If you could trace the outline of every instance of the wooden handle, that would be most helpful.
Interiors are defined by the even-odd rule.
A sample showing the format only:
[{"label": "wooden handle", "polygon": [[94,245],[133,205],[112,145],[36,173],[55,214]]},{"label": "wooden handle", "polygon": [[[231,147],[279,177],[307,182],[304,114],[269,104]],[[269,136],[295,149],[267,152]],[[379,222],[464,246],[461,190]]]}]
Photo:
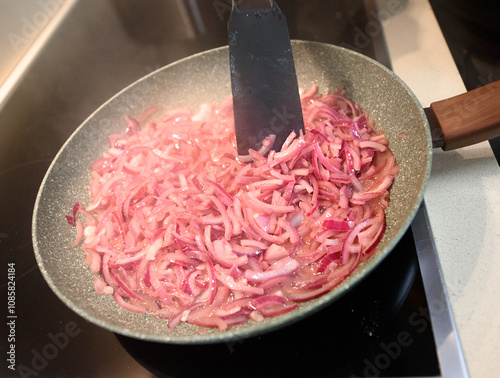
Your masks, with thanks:
[{"label": "wooden handle", "polygon": [[444,139],[444,143],[443,150],[450,150],[470,145],[487,140],[500,135],[500,80],[484,86],[454,97],[432,103],[430,107],[434,113],[442,132]]}]

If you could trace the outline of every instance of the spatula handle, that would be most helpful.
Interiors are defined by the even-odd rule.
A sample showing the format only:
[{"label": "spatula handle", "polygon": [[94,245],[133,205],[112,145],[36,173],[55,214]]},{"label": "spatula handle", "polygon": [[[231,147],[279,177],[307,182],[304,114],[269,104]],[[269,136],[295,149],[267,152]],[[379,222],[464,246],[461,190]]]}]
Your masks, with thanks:
[{"label": "spatula handle", "polygon": [[500,80],[490,84],[450,98],[432,103],[430,106],[441,129],[444,139],[444,143],[443,150],[451,150],[484,141],[500,135]]}]

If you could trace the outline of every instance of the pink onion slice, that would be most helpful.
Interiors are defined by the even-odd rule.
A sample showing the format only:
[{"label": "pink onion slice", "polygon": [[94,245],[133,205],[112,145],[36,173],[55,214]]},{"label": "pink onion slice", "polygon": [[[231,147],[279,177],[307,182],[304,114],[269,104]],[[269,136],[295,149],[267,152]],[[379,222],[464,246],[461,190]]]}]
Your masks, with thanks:
[{"label": "pink onion slice", "polygon": [[137,313],[148,312],[167,321],[169,329],[185,322],[225,330],[233,325],[279,315],[296,309],[298,303],[323,295],[344,281],[361,262],[374,254],[385,231],[385,210],[389,202],[389,190],[399,169],[383,132],[375,129],[373,120],[353,101],[347,97],[344,89],[320,94],[315,85],[301,95],[306,133],[300,135],[290,134],[280,151],[273,150],[275,135],[265,139],[260,151],[251,151],[245,156],[237,156],[231,98],[219,105],[203,104],[195,114],[186,109],[172,109],[158,116],[159,122],[147,123],[148,116],[161,110],[157,107],[149,108],[140,118],[125,117],[123,133],[109,135],[110,147],[92,165],[90,188],[92,199],[85,209],[77,201],[65,220],[77,229],[74,246],[81,245],[87,255],[85,262],[97,276],[94,282],[95,293],[113,296],[119,306]]}]

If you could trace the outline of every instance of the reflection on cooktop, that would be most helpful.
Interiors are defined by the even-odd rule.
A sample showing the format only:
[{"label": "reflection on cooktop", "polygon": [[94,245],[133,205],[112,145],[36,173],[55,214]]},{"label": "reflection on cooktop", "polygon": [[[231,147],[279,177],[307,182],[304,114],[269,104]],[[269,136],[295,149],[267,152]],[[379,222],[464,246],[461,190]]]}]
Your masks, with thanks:
[{"label": "reflection on cooktop", "polygon": [[287,376],[291,377],[384,376],[404,376],[439,375],[439,367],[416,255],[411,232],[407,232],[400,244],[369,277],[335,303],[311,316],[285,328],[258,337],[217,344],[201,345],[176,345],[148,342],[115,335],[123,347],[141,364],[150,371],[160,376],[179,377],[207,376],[230,377],[266,377]]}]

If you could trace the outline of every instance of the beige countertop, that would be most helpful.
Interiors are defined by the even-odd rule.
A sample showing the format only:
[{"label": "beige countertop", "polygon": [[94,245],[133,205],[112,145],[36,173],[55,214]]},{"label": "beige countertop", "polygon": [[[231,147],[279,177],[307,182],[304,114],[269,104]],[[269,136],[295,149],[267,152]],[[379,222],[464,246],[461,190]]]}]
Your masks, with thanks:
[{"label": "beige countertop", "polygon": [[[425,201],[445,282],[468,371],[471,377],[496,377],[500,368],[498,357],[500,350],[500,255],[500,169],[487,141],[476,145],[449,152],[434,150],[431,179],[425,196]],[[398,2],[379,1],[384,30],[394,70],[412,89],[424,107],[434,101],[444,99],[464,92],[465,88],[428,1],[417,0]],[[399,5],[396,9],[394,3]]]}]

